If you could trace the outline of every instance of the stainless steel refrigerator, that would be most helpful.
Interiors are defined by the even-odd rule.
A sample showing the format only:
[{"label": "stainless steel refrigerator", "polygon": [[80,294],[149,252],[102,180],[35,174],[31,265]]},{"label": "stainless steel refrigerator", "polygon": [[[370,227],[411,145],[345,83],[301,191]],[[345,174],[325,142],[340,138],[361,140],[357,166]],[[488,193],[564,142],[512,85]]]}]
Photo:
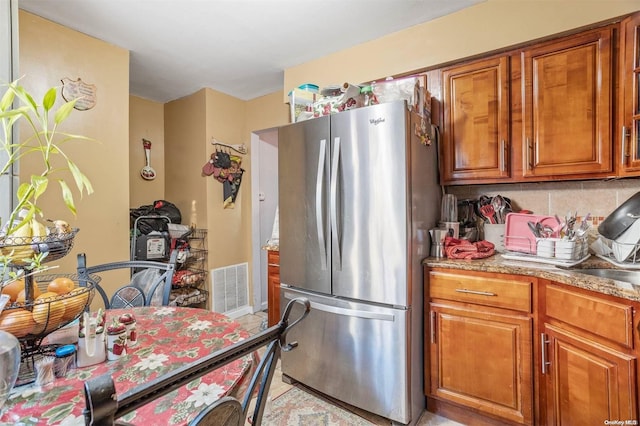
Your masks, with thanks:
[{"label": "stainless steel refrigerator", "polygon": [[429,254],[428,230],[436,225],[439,214],[441,193],[437,175],[437,147],[421,145],[413,134],[417,116],[408,113],[405,101],[399,101],[356,109],[289,125],[279,128],[278,141],[281,308],[294,297],[305,296],[311,301],[311,311],[308,317],[289,333],[286,340],[299,342],[296,350],[282,353],[282,370],[285,380],[296,381],[344,402],[403,424],[416,422],[425,406],[423,387],[423,277],[421,260]]}]

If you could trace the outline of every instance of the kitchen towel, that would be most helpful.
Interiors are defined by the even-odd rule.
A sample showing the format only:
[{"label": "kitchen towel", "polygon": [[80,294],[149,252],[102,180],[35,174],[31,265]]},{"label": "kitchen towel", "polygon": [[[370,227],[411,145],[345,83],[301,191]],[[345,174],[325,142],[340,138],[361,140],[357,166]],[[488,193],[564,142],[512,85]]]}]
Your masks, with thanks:
[{"label": "kitchen towel", "polygon": [[458,259],[480,259],[489,257],[495,254],[495,247],[493,243],[485,240],[478,241],[473,243],[467,240],[463,240],[451,237],[445,237],[445,251],[447,258]]}]

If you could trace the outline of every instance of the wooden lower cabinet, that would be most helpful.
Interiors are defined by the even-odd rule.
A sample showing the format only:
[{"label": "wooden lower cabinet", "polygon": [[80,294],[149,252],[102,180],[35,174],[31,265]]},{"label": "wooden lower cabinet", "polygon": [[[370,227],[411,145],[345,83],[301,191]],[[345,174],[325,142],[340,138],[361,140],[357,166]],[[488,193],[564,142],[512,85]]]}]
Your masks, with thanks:
[{"label": "wooden lower cabinet", "polygon": [[638,425],[637,352],[637,342],[640,323],[635,313],[638,306],[633,302],[578,290],[552,283],[548,283],[541,288],[541,303],[545,308],[539,315],[541,325],[540,342],[540,374],[541,419],[546,419],[540,424],[555,425],[580,425],[603,424],[606,420],[635,421]]},{"label": "wooden lower cabinet", "polygon": [[279,262],[279,251],[275,250],[269,250],[267,256],[267,270],[268,292],[268,304],[267,308],[268,314],[268,326],[272,326],[278,323],[280,319],[280,285]]},{"label": "wooden lower cabinet", "polygon": [[532,319],[515,315],[490,313],[475,309],[436,304],[432,303],[430,309],[433,325],[431,351],[431,395],[442,399],[460,404],[486,414],[522,424],[533,424],[532,351]]},{"label": "wooden lower cabinet", "polygon": [[443,268],[426,268],[425,273],[425,392],[428,410],[465,424],[482,425],[539,425],[560,426],[616,424],[640,424],[640,396],[637,359],[640,354],[640,303],[539,278],[495,273],[451,270]]},{"label": "wooden lower cabinet", "polygon": [[464,407],[471,414],[471,418],[459,417],[453,418],[466,424],[533,424],[533,355],[532,350],[533,332],[531,280],[527,277],[519,277],[496,274],[455,272],[442,270],[429,272],[427,291],[429,320],[425,327],[429,332],[427,336],[429,351],[426,358],[429,362],[425,390],[433,405],[444,410],[440,414],[450,417],[446,409]]},{"label": "wooden lower cabinet", "polygon": [[606,424],[604,420],[637,420],[636,371],[636,362],[634,357],[549,324],[545,324],[542,340],[545,367],[541,375],[547,394],[547,425],[589,425]]}]

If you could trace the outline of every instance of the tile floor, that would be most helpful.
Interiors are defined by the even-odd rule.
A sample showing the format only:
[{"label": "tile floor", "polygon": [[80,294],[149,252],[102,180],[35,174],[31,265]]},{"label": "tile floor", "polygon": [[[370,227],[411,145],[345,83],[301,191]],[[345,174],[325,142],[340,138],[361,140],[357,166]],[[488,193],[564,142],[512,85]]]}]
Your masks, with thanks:
[{"label": "tile floor", "polygon": [[[245,315],[235,319],[242,324],[244,328],[252,334],[259,332],[266,324],[267,315],[266,312],[258,312],[254,314]],[[425,411],[415,426],[463,426],[461,424],[429,412]],[[270,389],[270,397],[275,398],[290,389],[292,386],[282,381],[280,365],[279,361],[274,375]],[[341,405],[371,422],[374,425],[378,425],[382,426],[392,424],[389,420],[357,408],[336,403],[336,405]]]}]

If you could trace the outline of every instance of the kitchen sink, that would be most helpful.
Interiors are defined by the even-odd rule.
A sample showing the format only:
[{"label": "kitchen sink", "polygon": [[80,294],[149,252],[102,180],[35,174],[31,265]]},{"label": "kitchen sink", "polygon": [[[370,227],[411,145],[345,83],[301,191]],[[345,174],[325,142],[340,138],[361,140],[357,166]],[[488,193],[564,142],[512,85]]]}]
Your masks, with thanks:
[{"label": "kitchen sink", "polygon": [[636,271],[612,269],[600,269],[596,268],[594,269],[582,269],[575,271],[577,272],[590,275],[614,280],[629,283],[635,285],[640,286],[640,270]]}]

